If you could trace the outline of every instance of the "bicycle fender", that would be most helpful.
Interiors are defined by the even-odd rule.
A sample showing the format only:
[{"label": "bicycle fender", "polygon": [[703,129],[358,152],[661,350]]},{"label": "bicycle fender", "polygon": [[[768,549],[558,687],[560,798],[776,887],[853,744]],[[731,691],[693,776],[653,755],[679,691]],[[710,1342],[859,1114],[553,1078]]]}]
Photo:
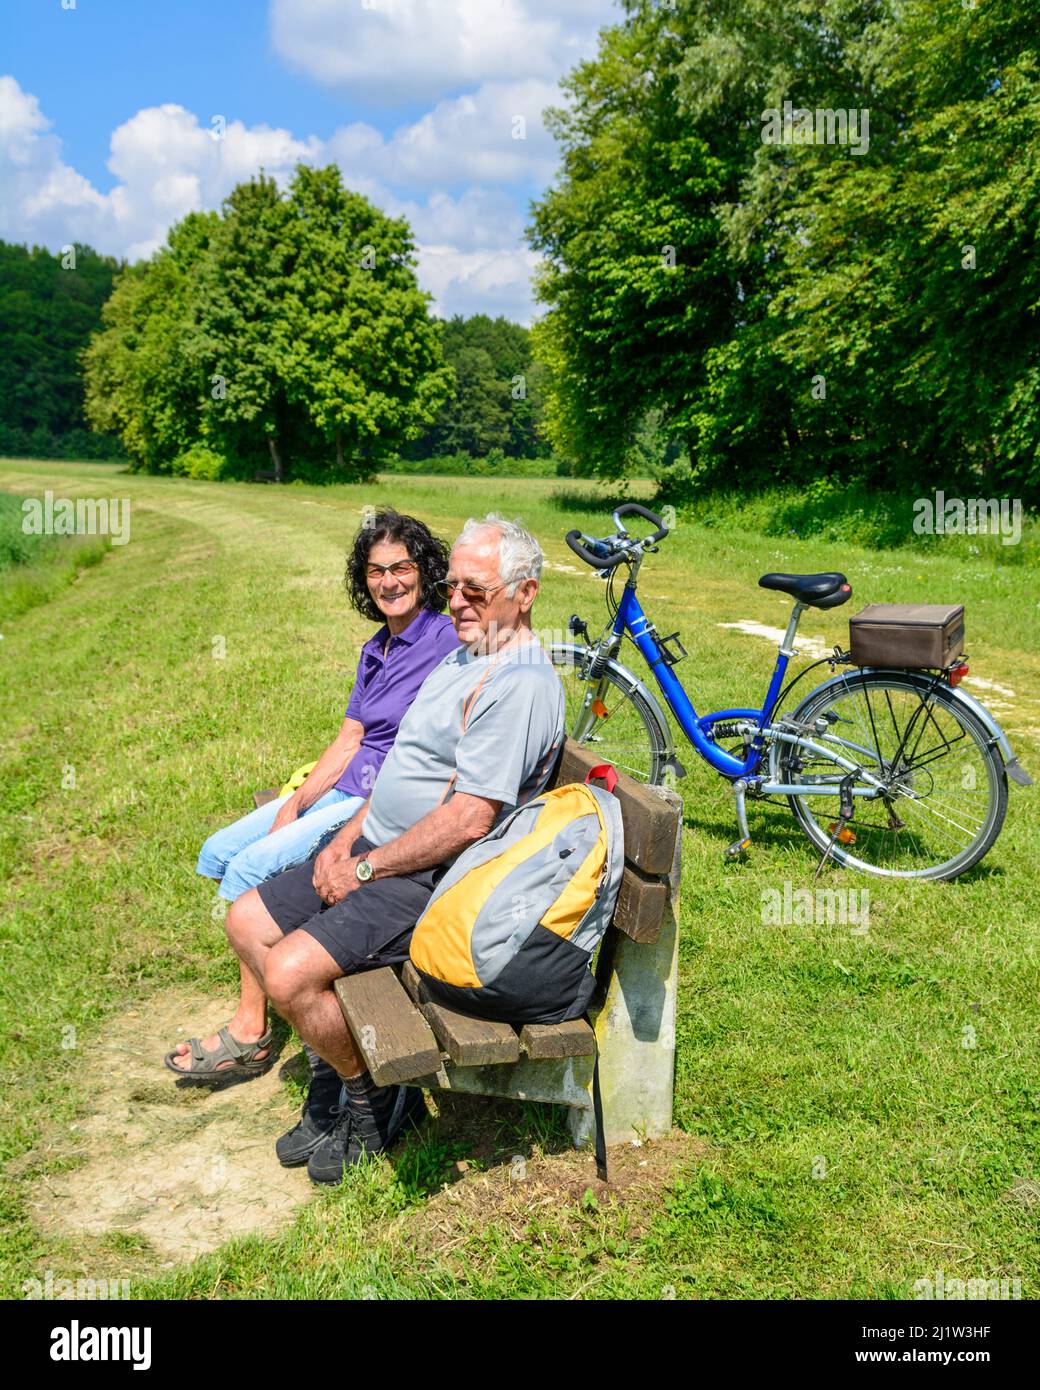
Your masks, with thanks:
[{"label": "bicycle fender", "polygon": [[[979,701],[960,686],[943,686],[955,702],[966,708],[976,717],[996,743],[1004,760],[1006,772],[1013,782],[1023,787],[1033,785],[1033,780],[1020,764],[1005,733],[990,711]],[[858,669],[864,674],[888,676],[912,677],[915,682],[926,688],[932,680],[916,671],[899,668],[883,668],[863,667]],[[842,674],[836,674],[807,695],[806,700],[819,691],[844,683],[848,677]]]},{"label": "bicycle fender", "polygon": [[[665,734],[667,759],[674,759],[675,749],[670,726],[658,700],[650,689],[628,668],[612,657],[605,665],[604,670],[608,669],[624,681],[628,688],[628,693],[638,692],[644,698],[658,718],[661,727]],[[589,649],[570,644],[554,644],[548,651],[563,651],[571,653],[577,658],[586,654]]]}]

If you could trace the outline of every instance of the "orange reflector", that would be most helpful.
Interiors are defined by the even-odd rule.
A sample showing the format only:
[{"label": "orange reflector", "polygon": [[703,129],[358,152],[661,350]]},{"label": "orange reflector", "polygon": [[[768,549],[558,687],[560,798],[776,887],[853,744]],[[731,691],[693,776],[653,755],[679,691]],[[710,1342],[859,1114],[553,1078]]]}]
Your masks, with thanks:
[{"label": "orange reflector", "polygon": [[[855,833],[847,826],[838,831],[836,838],[837,842],[843,844],[854,844],[856,841]],[[837,823],[831,823],[828,828],[829,833],[833,835],[837,827]]]},{"label": "orange reflector", "polygon": [[594,699],[591,704],[591,708],[594,714],[599,718],[605,718],[608,713],[607,707],[600,699]]}]

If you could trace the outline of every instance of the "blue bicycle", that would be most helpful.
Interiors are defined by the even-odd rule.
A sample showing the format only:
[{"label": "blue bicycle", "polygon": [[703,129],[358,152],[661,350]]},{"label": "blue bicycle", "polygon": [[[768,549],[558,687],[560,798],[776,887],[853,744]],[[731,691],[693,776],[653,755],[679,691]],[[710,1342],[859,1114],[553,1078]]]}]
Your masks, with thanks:
[{"label": "blue bicycle", "polygon": [[[699,716],[673,668],[686,654],[677,633],[661,637],[637,600],[637,577],[645,555],[656,552],[669,531],[661,518],[638,503],[625,503],[613,513],[615,535],[596,539],[574,529],[565,536],[570,550],[607,580],[608,624],[596,641],[576,614],[568,628],[579,642],[549,648],[566,691],[568,734],[632,776],[651,784],[670,783],[686,774],[676,755],[669,723],[654,693],[618,659],[623,639],[629,639],[647,663],[674,719],[699,756],[732,784],[739,837],[726,852],[735,857],[750,847],[746,798],[787,797],[797,822],[821,855],[818,871],[829,860],[879,876],[950,880],[977,863],[997,839],[1007,811],[1007,775],[1025,786],[1030,782],[993,715],[957,685],[967,666],[939,671],[861,667],[838,674],[836,668],[853,664],[839,647],[784,686],[801,613],[808,607],[829,609],[848,602],[852,588],[842,573],[763,575],[760,586],[790,595],[794,607],[761,708],[734,707]],[[781,708],[796,681],[826,661],[834,674],[785,715]],[[657,528],[648,537],[632,537],[622,521],[634,514]],[[619,598],[614,583],[622,565],[628,574]]]}]

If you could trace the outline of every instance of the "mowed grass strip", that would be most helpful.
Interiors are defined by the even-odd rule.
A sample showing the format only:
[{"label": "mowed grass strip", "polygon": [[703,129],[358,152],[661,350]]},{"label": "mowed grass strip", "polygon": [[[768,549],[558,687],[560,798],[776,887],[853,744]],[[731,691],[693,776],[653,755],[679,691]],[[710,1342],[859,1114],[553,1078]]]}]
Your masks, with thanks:
[{"label": "mowed grass strip", "polygon": [[[604,591],[563,545],[565,530],[609,531],[609,507],[589,511],[595,488],[546,480],[385,479],[377,485],[323,489],[210,484],[124,475],[107,466],[4,461],[0,486],[14,493],[132,497],[131,540],[50,600],[4,625],[1,661],[3,927],[0,931],[0,1154],[17,1163],[4,1180],[6,1286],[47,1268],[135,1275],[135,1292],[156,1296],[647,1297],[898,1297],[939,1268],[959,1277],[1020,1277],[1025,1297],[1036,1296],[1040,1087],[1037,1082],[1038,793],[1012,788],[1005,831],[983,864],[952,885],[889,884],[827,870],[820,885],[870,890],[869,931],[838,923],[770,925],[762,919],[764,890],[812,887],[815,859],[784,804],[752,806],[753,851],[742,865],[721,858],[735,833],[729,789],[686,751],[684,859],[676,1121],[687,1136],[660,1174],[663,1190],[650,1205],[583,1196],[522,1198],[446,1210],[434,1193],[477,1143],[453,1111],[394,1154],[304,1207],[289,1235],[240,1241],[185,1268],[162,1272],[147,1249],[121,1237],[73,1246],[32,1228],[33,1189],[66,1160],[52,1136],[91,1115],[91,1097],[76,1088],[77,1054],[104,1034],[105,1021],[179,986],[229,988],[234,978],[211,888],[193,874],[201,838],[250,806],[250,793],[315,755],[339,723],[366,625],[348,610],[341,583],[344,554],[365,506],[387,501],[423,517],[446,538],[489,507],[522,516],[544,543],[549,564],[536,611],[538,627],[563,630],[575,610],[598,630]],[[1035,572],[1001,562],[999,539],[968,562],[939,548],[883,551],[710,528],[683,520],[642,572],[641,597],[662,632],[679,628],[690,657],[678,669],[700,710],[757,701],[776,656],[769,642],[720,623],[785,624],[788,601],[755,587],[763,571],[843,569],[856,592],[849,608],[804,617],[803,632],[830,645],[846,640],[848,613],[867,601],[965,601],[975,693],[997,711],[1026,769],[1040,774],[1040,650]],[[569,1161],[552,1114],[508,1107],[514,1127],[495,1150],[548,1152],[548,1171]],[[414,1239],[437,1216],[444,1239]]]}]

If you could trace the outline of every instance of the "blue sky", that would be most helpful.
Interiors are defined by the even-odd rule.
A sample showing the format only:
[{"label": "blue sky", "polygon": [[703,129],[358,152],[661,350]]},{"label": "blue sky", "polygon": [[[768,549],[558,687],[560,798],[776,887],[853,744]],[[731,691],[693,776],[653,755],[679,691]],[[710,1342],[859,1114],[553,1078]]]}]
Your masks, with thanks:
[{"label": "blue sky", "polygon": [[130,260],[149,255],[161,244],[168,226],[194,208],[218,206],[231,187],[262,165],[284,184],[297,160],[340,163],[346,181],[390,212],[408,215],[418,239],[420,279],[442,313],[486,311],[530,321],[530,277],[535,259],[522,240],[529,202],[553,177],[556,151],[540,120],[545,105],[558,100],[557,78],[594,51],[597,28],[620,17],[612,0],[155,0],[62,1],[0,0],[0,238],[58,247],[75,239]]}]

